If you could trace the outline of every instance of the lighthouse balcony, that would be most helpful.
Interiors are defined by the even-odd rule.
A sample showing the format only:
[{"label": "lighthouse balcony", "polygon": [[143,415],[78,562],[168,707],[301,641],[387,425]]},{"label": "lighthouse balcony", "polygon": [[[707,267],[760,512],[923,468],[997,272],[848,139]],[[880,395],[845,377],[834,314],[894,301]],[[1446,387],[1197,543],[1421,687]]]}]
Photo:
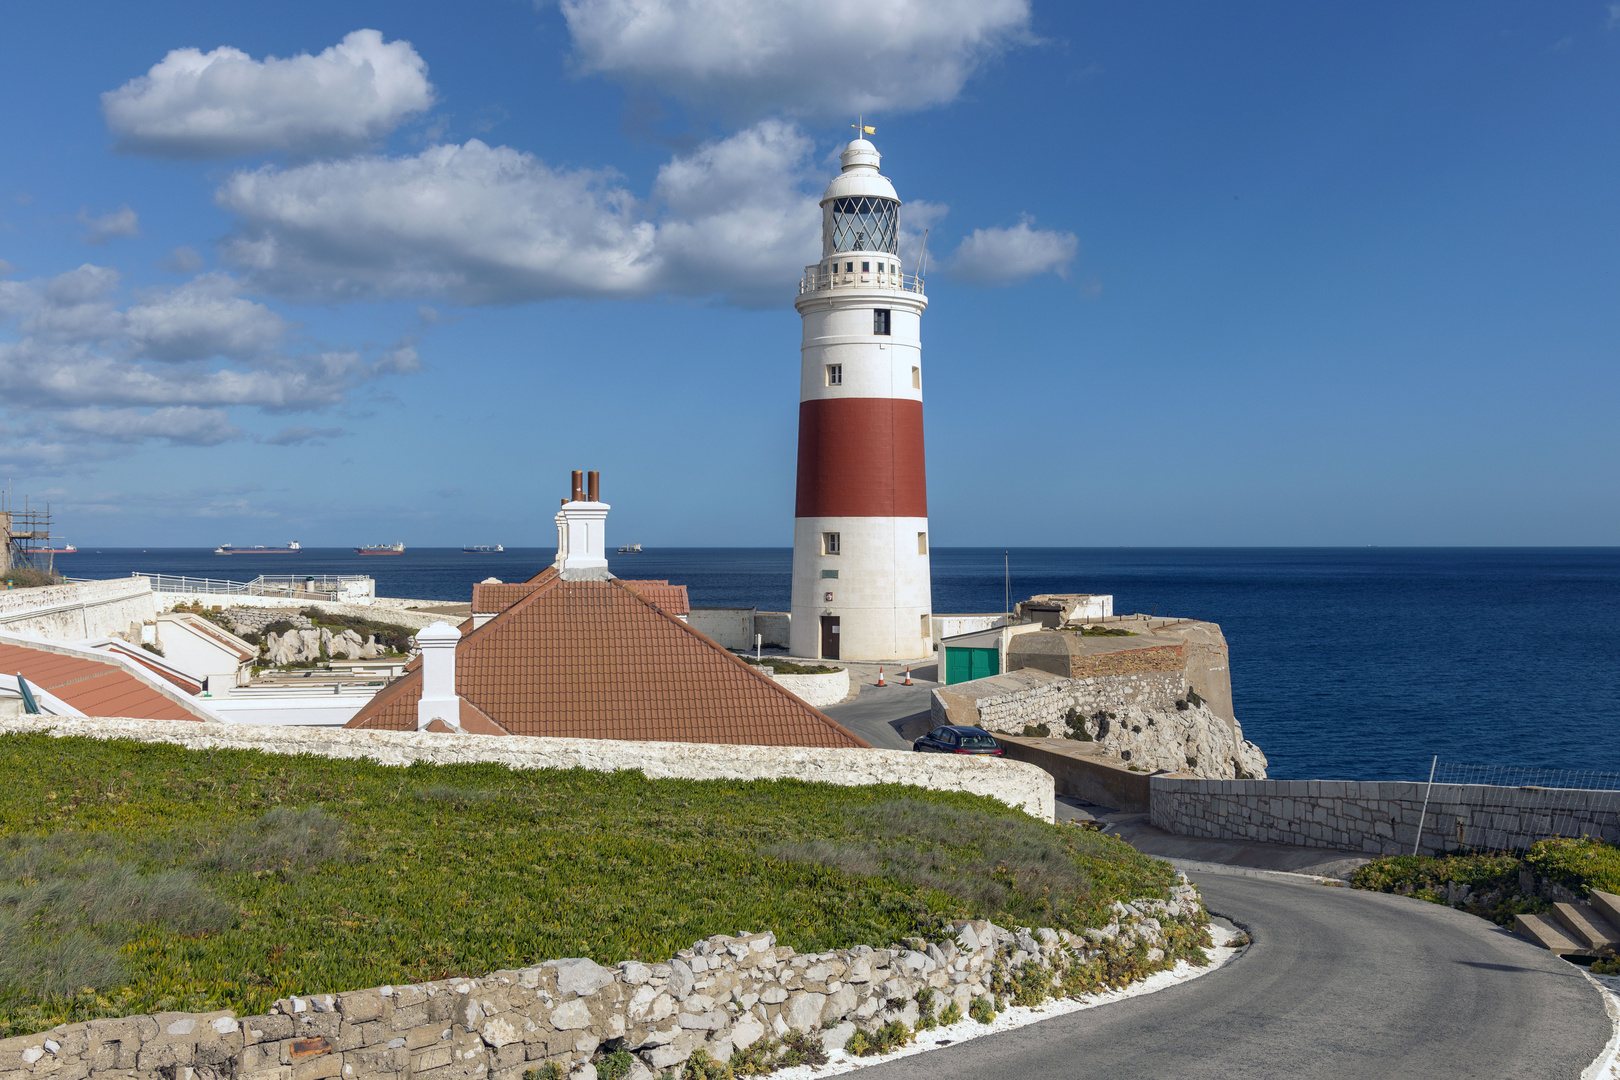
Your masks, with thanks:
[{"label": "lighthouse balcony", "polygon": [[835,289],[890,289],[921,294],[925,292],[923,279],[917,275],[872,271],[855,271],[829,270],[824,264],[814,264],[806,267],[799,286],[799,296]]}]

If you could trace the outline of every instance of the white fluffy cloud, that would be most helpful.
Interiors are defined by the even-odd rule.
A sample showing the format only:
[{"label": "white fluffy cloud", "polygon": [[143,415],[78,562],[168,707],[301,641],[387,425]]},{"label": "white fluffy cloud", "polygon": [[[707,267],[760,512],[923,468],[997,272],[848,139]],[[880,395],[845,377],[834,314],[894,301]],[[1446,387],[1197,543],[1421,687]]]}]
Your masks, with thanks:
[{"label": "white fluffy cloud", "polygon": [[953,100],[978,67],[1014,44],[1029,40],[1029,0],[772,0],[560,0],[582,69],[649,86],[683,98],[718,103],[732,112],[757,115],[777,110],[801,116],[916,109]]},{"label": "white fluffy cloud", "polygon": [[216,356],[244,359],[264,354],[279,344],[287,330],[284,319],[263,305],[238,296],[239,284],[227,275],[218,273],[201,276],[178,288],[150,293],[126,310],[123,327],[140,354],[164,361],[201,360]]},{"label": "white fluffy cloud", "polygon": [[1078,250],[1078,239],[1072,233],[1032,228],[1032,219],[1026,217],[1012,228],[980,228],[964,238],[948,262],[948,271],[953,278],[980,284],[1000,285],[1014,283],[1035,275],[1050,272],[1064,277]]},{"label": "white fluffy cloud", "polygon": [[376,142],[411,115],[428,109],[435,99],[424,61],[407,41],[384,42],[381,32],[362,28],[319,54],[255,60],[238,49],[223,46],[205,54],[194,47],[173,50],[146,74],[102,95],[103,114],[121,150],[167,158],[214,158],[277,151],[299,154],[358,151]]},{"label": "white fluffy cloud", "polygon": [[235,174],[218,190],[217,202],[240,217],[242,226],[226,246],[226,257],[262,286],[284,294],[321,300],[444,295],[464,304],[505,303],[561,297],[629,298],[668,292],[691,295],[726,294],[745,303],[783,292],[819,254],[817,200],[825,179],[811,168],[812,142],[789,123],[766,121],[667,163],[659,172],[651,201],[639,201],[612,172],[556,169],[530,154],[473,140],[402,157],[368,156],[283,169],[270,167]]},{"label": "white fluffy cloud", "polygon": [[[289,351],[283,348],[287,324],[265,306],[239,296],[239,284],[225,274],[206,274],[176,288],[145,291],[128,302],[118,302],[119,273],[112,269],[88,264],[50,279],[0,283],[0,324],[14,324],[15,340],[0,341],[0,462],[25,468],[56,467],[106,458],[115,446],[161,439],[176,445],[210,446],[246,436],[225,411],[236,406],[273,413],[318,410],[342,404],[354,389],[381,376],[415,371],[421,364],[409,339],[369,356],[353,350]],[[296,429],[323,435],[331,429]]]}]

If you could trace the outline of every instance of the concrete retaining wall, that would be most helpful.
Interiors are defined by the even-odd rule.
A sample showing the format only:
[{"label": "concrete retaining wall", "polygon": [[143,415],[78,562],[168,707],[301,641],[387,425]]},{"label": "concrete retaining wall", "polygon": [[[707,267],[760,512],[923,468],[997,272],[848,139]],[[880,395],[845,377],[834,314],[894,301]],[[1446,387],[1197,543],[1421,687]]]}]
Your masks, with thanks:
[{"label": "concrete retaining wall", "polygon": [[270,753],[319,755],[334,758],[365,758],[384,764],[495,762],[515,769],[580,768],[601,771],[637,770],[652,778],[749,780],[789,779],[849,786],[899,784],[990,796],[1048,822],[1055,816],[1053,778],[1035,766],[984,757],[920,754],[909,751],[774,747],[496,736],[235,725],[125,719],[30,718],[0,721],[0,732],[48,731],[59,737],[123,738],[176,744],[195,749],[255,749]]},{"label": "concrete retaining wall", "polygon": [[998,740],[1007,758],[1032,764],[1053,776],[1057,794],[1081,799],[1101,806],[1129,812],[1145,813],[1150,810],[1149,774],[1131,771],[1124,764],[1089,758],[1080,753],[1064,751],[1045,744],[1048,740],[1001,736]]},{"label": "concrete retaining wall", "polygon": [[36,636],[59,641],[76,641],[102,637],[128,635],[132,627],[155,620],[158,605],[148,579],[131,577],[0,592],[0,627],[9,632]]},{"label": "concrete retaining wall", "polygon": [[1435,784],[1429,797],[1427,814],[1423,816],[1425,782],[1211,780],[1153,777],[1150,782],[1152,824],[1182,835],[1330,848],[1376,855],[1412,854],[1421,815],[1425,820],[1419,853],[1433,855],[1462,846],[1519,849],[1552,835],[1591,835],[1620,843],[1620,792]]},{"label": "concrete retaining wall", "polygon": [[789,645],[791,614],[787,612],[756,611],[754,617],[754,631],[762,636],[764,645],[787,649]]},{"label": "concrete retaining wall", "polygon": [[897,1021],[913,1028],[922,1017],[921,992],[929,989],[928,1013],[935,1016],[953,1002],[964,1015],[974,999],[991,994],[996,977],[1008,982],[1029,963],[1053,973],[1047,993],[1058,994],[1059,973],[1087,963],[1100,970],[1107,954],[1147,946],[1147,971],[1169,967],[1165,919],[1201,920],[1197,891],[1183,882],[1169,899],[1115,903],[1107,925],[1080,935],[1048,929],[1008,931],[983,921],[959,921],[954,939],[924,947],[919,938],[884,950],[863,946],[817,954],[797,954],[769,933],[711,937],[661,963],[622,962],[608,969],[586,958],[564,959],[484,976],[278,1000],[268,1014],[238,1018],[232,1012],[167,1013],[88,1021],[0,1041],[0,1080],[503,1080],[517,1080],[551,1062],[573,1077],[596,1076],[594,1069],[570,1071],[610,1039],[638,1055],[629,1080],[651,1080],[652,1071],[679,1067],[700,1049],[722,1064],[739,1048],[793,1031],[809,1033],[827,1049],[843,1049],[853,1034]]},{"label": "concrete retaining wall", "polygon": [[692,607],[688,616],[688,625],[725,648],[733,650],[751,650],[755,647],[754,637],[755,609],[750,607]]},{"label": "concrete retaining wall", "polygon": [[848,669],[840,669],[834,672],[807,675],[797,674],[772,674],[773,680],[812,706],[822,708],[836,704],[848,697],[850,687]]}]

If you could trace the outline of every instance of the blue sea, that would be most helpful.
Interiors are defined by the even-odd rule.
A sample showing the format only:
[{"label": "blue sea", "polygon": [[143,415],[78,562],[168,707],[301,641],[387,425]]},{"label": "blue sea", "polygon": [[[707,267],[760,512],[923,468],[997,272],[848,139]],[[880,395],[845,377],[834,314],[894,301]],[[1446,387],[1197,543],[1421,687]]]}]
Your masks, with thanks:
[{"label": "blue sea", "polygon": [[[1117,612],[1155,612],[1219,622],[1229,643],[1235,707],[1246,734],[1266,752],[1275,778],[1411,779],[1426,776],[1431,761],[1620,771],[1620,647],[1612,633],[1620,621],[1620,549],[1081,549],[1015,549],[1007,553],[1013,601],[1041,592],[1111,592]],[[499,555],[463,555],[459,550],[413,548],[398,557],[360,557],[345,549],[311,549],[293,556],[216,556],[203,549],[86,550],[58,559],[59,570],[78,577],[112,577],[140,571],[247,580],[258,574],[370,574],[380,595],[466,601],[473,582],[489,576],[518,581],[550,563],[554,551],[518,548]],[[685,583],[694,604],[787,610],[792,553],[787,549],[664,549],[610,559],[615,574]],[[936,548],[932,554],[935,611],[942,614],[1004,610],[1003,550]]]}]

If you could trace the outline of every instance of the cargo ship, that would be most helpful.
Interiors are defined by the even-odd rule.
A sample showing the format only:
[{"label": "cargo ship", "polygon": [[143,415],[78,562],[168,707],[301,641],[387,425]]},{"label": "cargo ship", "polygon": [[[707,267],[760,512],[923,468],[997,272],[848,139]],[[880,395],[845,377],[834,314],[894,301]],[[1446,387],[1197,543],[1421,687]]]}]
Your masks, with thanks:
[{"label": "cargo ship", "polygon": [[492,546],[488,545],[478,545],[464,546],[462,552],[466,554],[487,554],[504,553],[504,546],[497,544]]},{"label": "cargo ship", "polygon": [[27,550],[34,552],[56,554],[64,554],[77,553],[77,548],[70,543],[64,541],[60,547],[52,547],[32,548]]},{"label": "cargo ship", "polygon": [[299,542],[293,541],[284,546],[274,547],[259,545],[243,547],[233,545],[229,543],[223,544],[216,548],[214,553],[223,555],[244,554],[262,555],[275,554],[290,554],[302,551]]},{"label": "cargo ship", "polygon": [[406,548],[402,541],[391,544],[376,544],[359,546],[354,549],[355,553],[361,555],[400,555],[404,553]]},{"label": "cargo ship", "polygon": [[642,544],[638,542],[632,544],[622,545],[617,550],[617,554],[638,554],[643,553]]}]

